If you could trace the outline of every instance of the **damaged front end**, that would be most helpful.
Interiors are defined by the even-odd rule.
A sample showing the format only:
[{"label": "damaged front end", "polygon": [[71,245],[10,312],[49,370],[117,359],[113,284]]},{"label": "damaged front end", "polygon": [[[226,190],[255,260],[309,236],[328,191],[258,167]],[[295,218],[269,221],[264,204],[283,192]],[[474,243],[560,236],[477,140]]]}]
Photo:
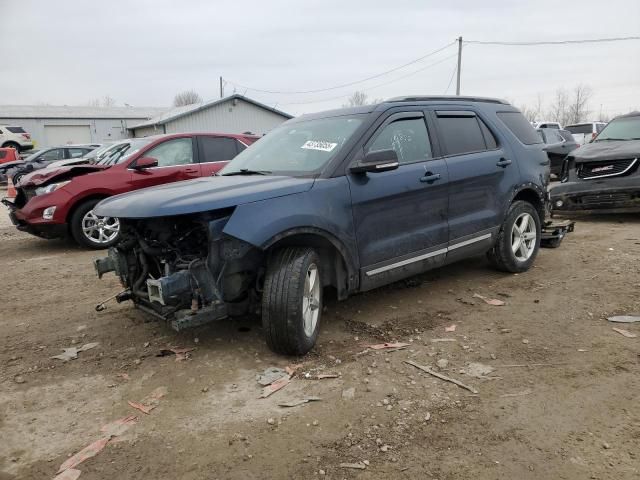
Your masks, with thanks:
[{"label": "damaged front end", "polygon": [[118,302],[132,300],[137,308],[171,323],[172,328],[178,331],[235,315],[241,315],[257,309],[258,286],[262,270],[263,252],[252,245],[224,234],[223,230],[233,209],[223,211],[146,219],[121,219],[122,239],[118,245],[109,249],[108,256],[94,262],[98,277],[113,270],[126,290],[117,297]]}]

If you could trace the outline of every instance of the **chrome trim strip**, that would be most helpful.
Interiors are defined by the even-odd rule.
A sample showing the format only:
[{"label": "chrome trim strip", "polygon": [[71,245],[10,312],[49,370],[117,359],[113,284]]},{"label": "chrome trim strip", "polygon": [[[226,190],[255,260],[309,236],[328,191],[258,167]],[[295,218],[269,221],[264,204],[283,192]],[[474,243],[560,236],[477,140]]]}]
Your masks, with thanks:
[{"label": "chrome trim strip", "polygon": [[608,174],[594,176],[586,177],[581,177],[579,176],[580,179],[585,180],[589,180],[602,178],[614,176],[622,175],[629,171],[636,163],[638,160],[638,158],[635,158],[628,167],[624,170],[620,172]]},{"label": "chrome trim strip", "polygon": [[447,250],[449,251],[469,245],[492,237],[492,233],[488,233],[471,239],[454,244],[449,246]]},{"label": "chrome trim strip", "polygon": [[367,276],[371,276],[402,266],[406,265],[429,258],[446,253],[448,248],[443,248],[438,250],[424,254],[408,259],[385,266],[374,269],[367,272],[366,273]]},{"label": "chrome trim strip", "polygon": [[446,253],[450,251],[488,239],[492,238],[492,233],[488,233],[464,241],[453,244],[447,247],[423,254],[407,259],[384,266],[365,272],[365,276],[371,276],[390,270],[413,263]]}]

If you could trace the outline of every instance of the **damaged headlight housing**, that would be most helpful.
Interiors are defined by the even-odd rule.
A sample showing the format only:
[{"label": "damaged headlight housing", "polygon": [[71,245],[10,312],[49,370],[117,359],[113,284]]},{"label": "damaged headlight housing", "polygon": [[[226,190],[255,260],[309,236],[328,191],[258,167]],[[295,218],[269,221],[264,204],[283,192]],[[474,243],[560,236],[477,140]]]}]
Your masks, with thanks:
[{"label": "damaged headlight housing", "polygon": [[41,195],[51,193],[56,190],[70,183],[70,179],[62,182],[50,184],[45,186],[36,188],[35,193],[37,195]]}]

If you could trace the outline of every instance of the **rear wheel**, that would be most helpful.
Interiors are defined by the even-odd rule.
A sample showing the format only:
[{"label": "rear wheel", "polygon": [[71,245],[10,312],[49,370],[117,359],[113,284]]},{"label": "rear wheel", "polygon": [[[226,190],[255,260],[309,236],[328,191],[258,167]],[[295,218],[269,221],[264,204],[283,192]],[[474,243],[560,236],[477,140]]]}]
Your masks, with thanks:
[{"label": "rear wheel", "polygon": [[94,249],[102,249],[107,248],[115,244],[119,240],[120,234],[120,226],[118,218],[98,216],[93,211],[94,207],[101,200],[90,200],[80,205],[73,213],[70,220],[70,228],[72,236],[80,245]]},{"label": "rear wheel", "polygon": [[511,206],[500,230],[495,245],[487,254],[490,263],[496,268],[503,271],[514,273],[523,272],[529,269],[536,257],[540,246],[541,230],[540,218],[538,212],[530,203],[523,201],[516,201]]},{"label": "rear wheel", "polygon": [[318,335],[322,306],[322,268],[319,255],[314,249],[303,247],[287,247],[276,252],[268,263],[265,279],[262,304],[262,320],[268,346],[276,353],[291,355],[303,355],[313,348]]}]

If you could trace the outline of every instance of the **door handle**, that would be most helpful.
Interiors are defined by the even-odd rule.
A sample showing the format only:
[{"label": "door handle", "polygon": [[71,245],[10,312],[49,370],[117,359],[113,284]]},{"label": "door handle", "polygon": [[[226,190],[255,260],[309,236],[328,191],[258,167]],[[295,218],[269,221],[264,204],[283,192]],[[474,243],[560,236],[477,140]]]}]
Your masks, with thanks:
[{"label": "door handle", "polygon": [[420,178],[420,181],[424,183],[428,183],[430,184],[440,179],[441,177],[440,173],[434,174],[431,172],[425,172],[424,176]]},{"label": "door handle", "polygon": [[505,168],[511,164],[512,162],[511,160],[503,158],[502,158],[495,164],[500,167]]},{"label": "door handle", "polygon": [[198,169],[185,169],[185,172],[190,173],[194,173],[198,172]]}]

